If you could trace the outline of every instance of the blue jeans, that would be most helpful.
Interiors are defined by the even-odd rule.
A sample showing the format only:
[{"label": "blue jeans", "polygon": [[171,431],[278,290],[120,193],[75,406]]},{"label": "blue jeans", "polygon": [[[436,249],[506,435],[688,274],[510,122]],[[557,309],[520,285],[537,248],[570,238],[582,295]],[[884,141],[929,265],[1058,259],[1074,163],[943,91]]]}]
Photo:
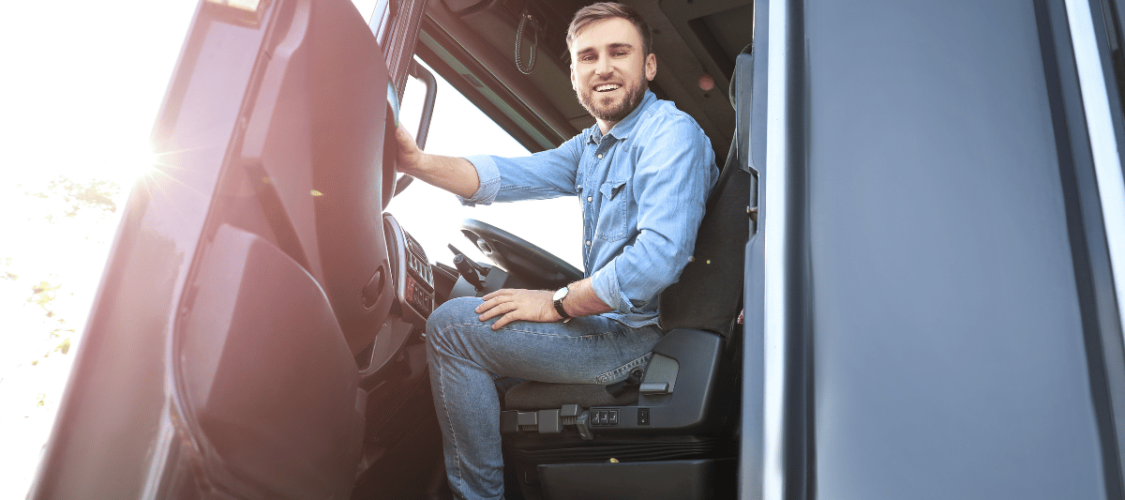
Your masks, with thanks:
[{"label": "blue jeans", "polygon": [[465,297],[450,300],[434,311],[427,323],[429,368],[436,410],[442,432],[446,469],[450,487],[459,499],[496,499],[504,497],[503,464],[499,426],[500,409],[492,374],[551,383],[590,384],[606,385],[625,379],[633,368],[647,363],[651,350],[663,333],[656,325],[634,329],[602,316],[576,318],[567,323],[512,322],[496,332],[490,329],[496,318],[481,323],[474,309],[483,302],[478,298]]}]

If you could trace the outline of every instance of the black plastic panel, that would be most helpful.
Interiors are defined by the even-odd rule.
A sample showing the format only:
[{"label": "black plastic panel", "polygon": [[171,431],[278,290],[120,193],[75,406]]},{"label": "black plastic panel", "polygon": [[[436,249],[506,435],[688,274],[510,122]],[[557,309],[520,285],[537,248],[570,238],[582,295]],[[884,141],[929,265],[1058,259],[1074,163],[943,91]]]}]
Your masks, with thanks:
[{"label": "black plastic panel", "polygon": [[389,212],[383,216],[390,260],[390,265],[395,297],[404,318],[420,327],[424,326],[426,319],[434,309],[434,288],[432,271],[427,255],[420,245],[398,222]]},{"label": "black plastic panel", "polygon": [[[665,335],[653,349],[653,353],[665,356],[679,362],[678,375],[674,382],[674,392],[670,394],[654,395],[641,394],[636,404],[640,407],[651,407],[651,428],[688,430],[701,425],[706,421],[715,385],[719,358],[723,344],[722,338],[715,334],[698,330],[678,329]],[[622,415],[623,424],[637,425],[638,419],[634,409],[626,415]]]},{"label": "black plastic panel", "polygon": [[294,257],[318,280],[332,303],[332,308],[354,354],[367,347],[389,312],[394,299],[389,280],[382,280],[382,289],[367,287],[379,273],[387,274],[387,248],[382,228],[383,186],[385,157],[382,153],[387,121],[387,64],[373,35],[350,1],[331,1],[278,3],[279,20],[270,40],[261,49],[264,54],[260,77],[249,90],[242,126],[233,139],[239,142],[231,162],[238,177],[228,175],[224,194],[233,194],[235,183],[249,179],[250,188],[256,193],[282,249]]},{"label": "black plastic panel", "polygon": [[189,419],[200,428],[207,444],[221,460],[211,462],[213,467],[221,463],[223,472],[212,469],[211,474],[229,473],[286,498],[344,497],[350,490],[362,440],[363,414],[356,408],[358,376],[352,356],[323,290],[296,262],[260,237],[226,226],[220,229],[201,264],[195,281],[199,291],[191,314],[184,319],[179,354],[180,378],[189,403]]},{"label": "black plastic panel", "polygon": [[618,500],[627,498],[649,500],[664,500],[705,499],[713,497],[715,466],[715,460],[686,460],[682,461],[576,464],[545,464],[537,467],[545,498],[551,500]]}]

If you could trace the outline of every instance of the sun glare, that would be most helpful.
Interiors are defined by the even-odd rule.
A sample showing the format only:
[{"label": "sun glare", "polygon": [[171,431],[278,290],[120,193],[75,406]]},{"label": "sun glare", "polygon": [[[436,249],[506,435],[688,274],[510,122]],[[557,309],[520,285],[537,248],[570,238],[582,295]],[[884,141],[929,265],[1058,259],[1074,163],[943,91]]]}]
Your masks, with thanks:
[{"label": "sun glare", "polygon": [[115,166],[107,168],[105,175],[114,177],[122,186],[129,186],[143,177],[152,176],[160,160],[158,155],[152,152],[150,148],[144,145],[122,154],[121,159]]}]

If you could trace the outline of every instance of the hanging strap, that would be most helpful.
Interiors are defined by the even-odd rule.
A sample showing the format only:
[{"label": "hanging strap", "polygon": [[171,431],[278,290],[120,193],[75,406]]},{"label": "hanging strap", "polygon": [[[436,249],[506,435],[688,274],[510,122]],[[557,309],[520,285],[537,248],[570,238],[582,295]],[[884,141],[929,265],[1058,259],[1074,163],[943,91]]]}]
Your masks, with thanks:
[{"label": "hanging strap", "polygon": [[[529,12],[525,10],[522,14],[517,29],[515,44],[515,61],[517,69],[522,73],[526,75],[530,75],[534,66],[536,58],[536,51],[538,43],[539,28],[538,24]],[[528,62],[526,69],[523,67],[521,53],[521,45],[523,37],[523,32],[529,22],[531,23],[531,28],[533,35]]]}]

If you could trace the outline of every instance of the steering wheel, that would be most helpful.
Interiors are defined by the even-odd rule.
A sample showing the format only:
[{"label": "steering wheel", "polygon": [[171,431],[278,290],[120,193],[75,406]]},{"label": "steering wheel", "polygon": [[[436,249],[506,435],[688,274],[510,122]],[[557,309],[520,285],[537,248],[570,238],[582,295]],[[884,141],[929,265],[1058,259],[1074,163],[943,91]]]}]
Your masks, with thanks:
[{"label": "steering wheel", "polygon": [[475,219],[466,219],[462,222],[461,231],[478,249],[498,266],[511,274],[528,282],[529,285],[548,289],[560,287],[583,278],[583,273],[575,267],[531,243],[494,226]]}]

